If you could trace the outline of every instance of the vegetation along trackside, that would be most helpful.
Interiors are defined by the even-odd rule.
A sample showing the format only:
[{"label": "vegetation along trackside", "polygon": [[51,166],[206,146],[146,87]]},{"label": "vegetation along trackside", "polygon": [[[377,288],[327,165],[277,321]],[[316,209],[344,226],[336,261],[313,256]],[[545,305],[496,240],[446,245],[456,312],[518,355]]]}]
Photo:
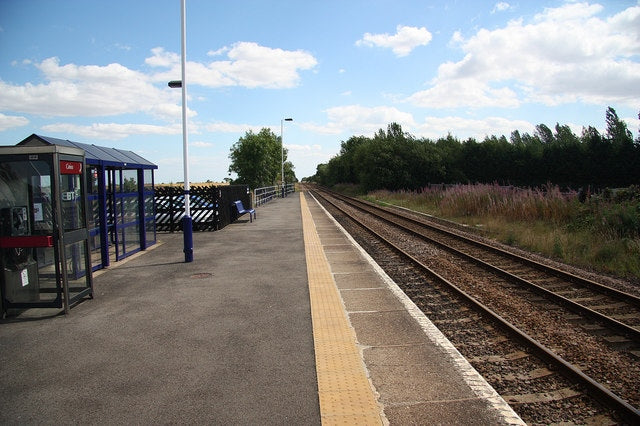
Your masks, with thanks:
[{"label": "vegetation along trackside", "polygon": [[479,228],[503,242],[545,254],[563,261],[629,277],[640,278],[640,136],[634,140],[624,121],[619,119],[614,109],[609,107],[606,112],[606,130],[603,135],[593,127],[583,128],[581,136],[576,136],[569,127],[557,124],[553,130],[543,124],[537,125],[534,135],[513,131],[509,140],[505,137],[487,136],[482,143],[472,138],[461,141],[451,135],[436,140],[418,139],[402,131],[400,125],[392,122],[385,131],[381,129],[373,137],[355,136],[342,143],[340,153],[325,164],[320,164],[311,180],[323,185],[359,193],[369,193],[369,198],[389,202],[457,221]]}]

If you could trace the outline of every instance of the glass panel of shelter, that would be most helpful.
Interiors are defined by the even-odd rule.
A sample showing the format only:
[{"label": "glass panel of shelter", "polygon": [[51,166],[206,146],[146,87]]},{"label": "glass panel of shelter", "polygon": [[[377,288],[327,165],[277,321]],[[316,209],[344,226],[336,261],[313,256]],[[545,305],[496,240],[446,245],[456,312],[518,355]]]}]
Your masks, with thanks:
[{"label": "glass panel of shelter", "polygon": [[119,169],[107,168],[106,172],[107,174],[106,184],[107,196],[107,204],[106,208],[107,216],[107,230],[109,251],[109,258],[112,260],[118,260],[118,243],[119,239],[116,230],[116,224],[118,216],[116,206],[116,193],[118,192],[121,185],[121,173]]},{"label": "glass panel of shelter", "polygon": [[154,189],[153,170],[151,169],[145,169],[143,172],[143,188],[144,210],[145,243],[145,247],[155,244],[156,240],[155,217]]},{"label": "glass panel of shelter", "polygon": [[138,171],[134,169],[122,169],[116,176],[116,180],[119,174],[121,179],[119,190],[115,192],[116,219],[117,247],[116,253],[117,261],[140,250],[140,219],[139,200],[138,177]]},{"label": "glass panel of shelter", "polygon": [[88,203],[88,207],[90,212],[89,217],[88,229],[89,235],[92,270],[95,270],[103,267],[102,260],[102,244],[100,232],[100,217],[101,207],[100,198],[99,173],[105,173],[102,169],[96,166],[88,166],[87,175]]},{"label": "glass panel of shelter", "polygon": [[[45,169],[43,166],[45,162],[40,160],[37,165],[34,164],[34,171],[37,170],[37,174],[31,175],[31,190],[33,198],[33,235],[54,235],[54,227],[53,194],[52,187],[50,162]],[[53,247],[36,247],[34,257],[37,262],[39,281],[39,301],[45,302],[60,300],[61,283],[57,278],[56,264],[55,264],[57,256]]]},{"label": "glass panel of shelter", "polygon": [[[106,167],[93,165],[88,168],[87,181],[89,206],[90,210],[88,227],[90,238],[90,248],[92,260],[92,269],[96,270],[118,261],[156,242],[153,173],[153,169],[124,169],[113,167]],[[102,241],[101,215],[105,224],[106,230],[106,241]],[[145,241],[140,240],[144,232]],[[100,201],[104,196],[105,202]]]},{"label": "glass panel of shelter", "polygon": [[68,307],[85,296],[92,295],[92,284],[90,252],[87,227],[86,196],[85,165],[83,159],[78,157],[61,155],[59,163],[59,195],[60,211],[63,235],[63,249],[61,267],[61,275],[65,278],[66,290],[63,294],[65,298],[65,307]]}]

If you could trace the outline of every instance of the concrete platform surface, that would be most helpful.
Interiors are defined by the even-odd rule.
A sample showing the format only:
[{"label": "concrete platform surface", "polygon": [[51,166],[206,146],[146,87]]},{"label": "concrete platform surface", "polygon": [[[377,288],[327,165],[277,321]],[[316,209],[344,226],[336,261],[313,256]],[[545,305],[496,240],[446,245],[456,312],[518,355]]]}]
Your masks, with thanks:
[{"label": "concrete platform surface", "polygon": [[0,424],[227,424],[231,425],[400,424],[518,424],[522,422],[448,342],[310,195],[297,193],[256,208],[258,218],[250,224],[248,216],[214,233],[194,233],[194,263],[184,263],[181,234],[158,234],[158,245],[95,275],[95,298],[79,304],[66,316],[40,311],[0,322]]},{"label": "concrete platform surface", "polygon": [[212,233],[194,233],[194,262],[184,264],[182,234],[158,234],[160,245],[138,257],[109,270],[95,278],[96,297],[73,308],[69,315],[25,321],[6,321],[0,325],[0,424],[242,424],[247,425],[320,424],[313,342],[299,197],[294,195],[260,207],[252,224],[246,214],[238,222]]}]

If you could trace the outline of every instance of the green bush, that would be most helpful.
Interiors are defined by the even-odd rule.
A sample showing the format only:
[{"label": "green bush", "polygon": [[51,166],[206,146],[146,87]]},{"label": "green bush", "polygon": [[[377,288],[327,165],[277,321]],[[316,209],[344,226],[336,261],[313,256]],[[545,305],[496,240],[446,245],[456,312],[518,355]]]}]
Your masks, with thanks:
[{"label": "green bush", "polygon": [[611,190],[579,199],[578,194],[573,192],[563,192],[557,187],[548,185],[540,189],[527,189],[478,184],[474,185],[440,185],[430,186],[417,191],[378,191],[370,193],[369,197],[453,220],[459,220],[475,227],[480,227],[495,238],[507,244],[542,253],[571,263],[621,275],[640,277],[640,187],[634,186],[623,189]]},{"label": "green bush", "polygon": [[609,235],[615,238],[636,238],[640,236],[640,203],[632,204],[628,202],[623,204],[613,204],[601,212],[601,221],[597,221],[600,233],[604,235]]}]

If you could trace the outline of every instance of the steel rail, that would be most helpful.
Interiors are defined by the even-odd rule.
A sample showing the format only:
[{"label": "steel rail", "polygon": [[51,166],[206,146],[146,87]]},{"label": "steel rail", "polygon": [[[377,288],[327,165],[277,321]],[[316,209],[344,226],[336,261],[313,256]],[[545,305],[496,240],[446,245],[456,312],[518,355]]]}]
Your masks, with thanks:
[{"label": "steel rail", "polygon": [[321,195],[316,189],[314,192],[327,202],[346,215],[353,222],[408,260],[438,281],[455,292],[473,307],[486,315],[533,350],[542,359],[555,365],[560,373],[571,380],[575,381],[584,386],[592,396],[610,408],[617,411],[624,419],[633,423],[640,422],[640,411],[607,388],[584,373],[577,367],[565,360],[486,306],[457,286],[405,251],[358,220],[327,198]]},{"label": "steel rail", "polygon": [[[417,231],[385,217],[376,212],[365,209],[359,206],[348,197],[338,196],[337,198],[357,209],[364,211],[379,219],[399,228],[404,231],[427,241],[435,245],[465,259],[481,266],[510,280],[514,281],[531,289],[556,302],[564,305],[575,312],[589,317],[606,325],[611,328],[627,335],[640,343],[640,329],[631,326],[576,302],[541,286],[478,258],[432,238]],[[409,219],[409,221],[418,225],[424,225],[422,222]],[[454,233],[445,235],[451,235],[457,238],[463,238]],[[480,248],[493,248],[492,246],[484,245]],[[375,209],[375,207],[365,203],[369,207]],[[396,215],[402,219],[406,219],[405,217]],[[394,214],[385,210],[386,213]]]},{"label": "steel rail", "polygon": [[[469,238],[443,228],[409,217],[403,216],[388,210],[382,210],[386,213],[400,217],[404,220],[413,223],[417,225],[426,227],[440,233],[487,250],[509,258],[555,276],[566,280],[607,294],[627,303],[640,307],[640,297],[573,274],[516,254],[474,239]],[[339,194],[329,190],[323,189],[325,191],[346,202],[353,203],[360,203],[375,209],[379,209],[379,207],[367,202]]]}]

